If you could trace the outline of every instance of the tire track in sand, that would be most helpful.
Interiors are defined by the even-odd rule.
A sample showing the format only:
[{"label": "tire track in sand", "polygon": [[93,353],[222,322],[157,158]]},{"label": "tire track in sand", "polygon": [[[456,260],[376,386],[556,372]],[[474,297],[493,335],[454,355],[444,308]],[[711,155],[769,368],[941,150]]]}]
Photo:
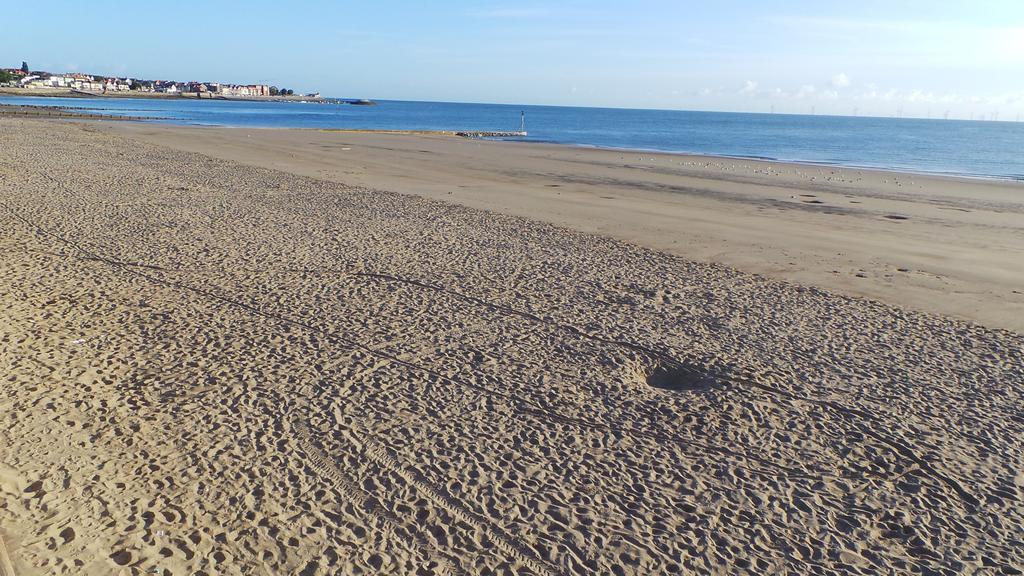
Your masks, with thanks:
[{"label": "tire track in sand", "polygon": [[366,455],[399,477],[439,507],[445,510],[453,517],[489,535],[499,549],[526,566],[536,574],[551,575],[562,574],[561,570],[541,558],[533,551],[520,544],[501,528],[462,504],[444,489],[433,484],[418,471],[406,469],[384,445],[372,440],[366,440],[364,443]]},{"label": "tire track in sand", "polygon": [[443,555],[428,541],[422,535],[403,529],[401,520],[393,513],[379,504],[375,498],[342,474],[329,456],[320,448],[315,443],[308,427],[297,419],[292,419],[292,428],[298,435],[297,442],[300,448],[306,454],[309,465],[326,480],[359,507],[382,521],[386,527],[386,536],[403,541],[413,549],[419,549],[433,562],[437,565],[437,572],[442,576],[461,576],[466,573],[455,563]]},{"label": "tire track in sand", "polygon": [[[358,434],[348,430],[341,430],[344,439],[362,455],[404,482],[408,486],[456,519],[467,524],[488,535],[498,548],[510,558],[516,560],[536,574],[553,576],[562,574],[562,570],[541,558],[533,551],[518,542],[502,528],[479,514],[471,510],[443,488],[437,486],[417,471],[406,468],[386,447],[370,438],[368,433]],[[374,498],[338,472],[329,455],[317,447],[306,425],[296,419],[292,421],[293,428],[300,434],[299,442],[315,469],[325,475],[340,490],[365,509],[383,519],[391,528],[392,534],[400,538],[401,520],[390,511],[374,503]],[[432,544],[421,536],[412,535],[413,541],[402,538],[420,549],[450,573],[455,575],[464,573],[461,567],[441,555]]]}]

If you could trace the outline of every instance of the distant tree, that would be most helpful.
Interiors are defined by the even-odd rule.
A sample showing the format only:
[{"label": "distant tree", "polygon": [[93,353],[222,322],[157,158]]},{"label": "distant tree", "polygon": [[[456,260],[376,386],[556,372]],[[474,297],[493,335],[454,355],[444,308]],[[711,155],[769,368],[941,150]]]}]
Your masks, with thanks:
[{"label": "distant tree", "polygon": [[14,81],[14,75],[9,72],[5,70],[0,70],[0,83],[6,83]]},{"label": "distant tree", "polygon": [[294,93],[295,92],[291,89],[289,89],[282,91],[287,95],[293,95]]},{"label": "distant tree", "polygon": [[280,92],[277,86],[270,86],[269,91],[270,95],[275,96],[279,95]]},{"label": "distant tree", "polygon": [[29,71],[29,67],[27,63],[28,62],[23,61],[21,67],[21,71],[27,74]]}]

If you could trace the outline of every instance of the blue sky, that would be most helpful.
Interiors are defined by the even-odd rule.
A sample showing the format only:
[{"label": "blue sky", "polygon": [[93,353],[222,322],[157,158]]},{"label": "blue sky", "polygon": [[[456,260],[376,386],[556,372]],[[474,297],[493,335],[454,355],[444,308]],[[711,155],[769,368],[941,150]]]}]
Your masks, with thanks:
[{"label": "blue sky", "polygon": [[34,68],[163,79],[266,83],[346,97],[714,110],[850,114],[934,116],[1014,118],[1024,112],[1024,1],[896,0],[821,1],[721,0],[716,2],[595,0],[554,2],[408,1],[235,1],[99,2],[23,2],[5,12],[16,17],[0,35],[2,65],[15,66],[26,59]]}]

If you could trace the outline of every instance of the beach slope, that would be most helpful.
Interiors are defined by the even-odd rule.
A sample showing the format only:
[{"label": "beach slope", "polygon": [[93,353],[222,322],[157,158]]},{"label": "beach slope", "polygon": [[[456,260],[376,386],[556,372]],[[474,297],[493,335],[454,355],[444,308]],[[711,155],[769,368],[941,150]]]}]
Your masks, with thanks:
[{"label": "beach slope", "polygon": [[1024,478],[1024,339],[1020,334],[778,280],[520,217],[253,166],[127,139],[93,125],[0,118],[0,365],[4,366],[0,437],[0,532],[16,574],[376,574],[953,573],[1021,569]]},{"label": "beach slope", "polygon": [[724,264],[745,271],[998,327],[1024,332],[1024,201],[1024,183],[710,157],[602,150],[515,142],[489,142],[446,137],[305,130],[184,127],[131,123],[106,123],[101,128],[147,142],[320,179],[410,194],[541,221],[619,239],[693,260]]}]

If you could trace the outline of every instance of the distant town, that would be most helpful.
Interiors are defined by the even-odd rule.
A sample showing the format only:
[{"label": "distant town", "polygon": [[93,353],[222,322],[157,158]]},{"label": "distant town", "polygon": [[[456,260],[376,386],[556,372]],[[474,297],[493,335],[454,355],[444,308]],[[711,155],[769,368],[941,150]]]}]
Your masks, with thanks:
[{"label": "distant town", "polygon": [[67,73],[54,73],[30,69],[28,62],[23,62],[20,68],[0,68],[0,88],[20,89],[35,95],[62,95],[66,93],[94,96],[184,96],[198,98],[277,98],[290,99],[299,98],[320,99],[320,93],[295,94],[293,90],[262,84],[250,84],[242,85],[230,83],[139,79],[128,77],[112,77],[75,72]]}]

